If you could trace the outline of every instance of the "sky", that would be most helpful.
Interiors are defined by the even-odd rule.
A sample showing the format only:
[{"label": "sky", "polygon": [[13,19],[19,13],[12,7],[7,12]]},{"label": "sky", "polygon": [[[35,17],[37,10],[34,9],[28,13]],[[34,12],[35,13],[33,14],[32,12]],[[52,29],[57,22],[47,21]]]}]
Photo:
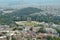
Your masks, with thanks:
[{"label": "sky", "polygon": [[34,4],[41,5],[60,5],[60,0],[0,0],[0,6],[5,6],[10,5],[14,6],[12,5],[20,5],[29,4],[32,5],[30,4],[36,5]]}]

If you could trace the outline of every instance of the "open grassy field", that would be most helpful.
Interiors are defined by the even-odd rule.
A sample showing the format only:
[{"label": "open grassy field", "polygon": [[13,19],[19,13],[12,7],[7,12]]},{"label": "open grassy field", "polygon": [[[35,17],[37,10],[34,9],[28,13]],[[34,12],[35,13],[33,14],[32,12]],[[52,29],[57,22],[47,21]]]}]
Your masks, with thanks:
[{"label": "open grassy field", "polygon": [[18,25],[22,25],[33,26],[37,25],[41,22],[31,21],[32,22],[24,21],[19,21],[15,23]]}]

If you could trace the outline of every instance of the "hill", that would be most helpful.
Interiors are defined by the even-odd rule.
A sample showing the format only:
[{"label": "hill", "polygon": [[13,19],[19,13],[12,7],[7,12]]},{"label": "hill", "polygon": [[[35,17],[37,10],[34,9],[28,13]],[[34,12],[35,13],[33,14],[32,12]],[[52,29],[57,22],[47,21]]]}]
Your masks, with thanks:
[{"label": "hill", "polygon": [[[0,12],[1,15],[0,15],[0,22],[1,24],[10,24],[10,23],[14,23],[15,21],[26,21],[27,20],[27,17],[31,17],[32,21],[39,21],[40,22],[40,21],[45,21],[45,22],[54,22],[54,23],[60,24],[59,22],[60,22],[60,16],[56,15],[57,13],[56,14],[53,13],[52,15],[51,10],[47,12],[46,10],[48,9],[46,9],[45,10],[40,8],[35,8],[35,7],[27,7],[27,8],[22,8],[22,9],[7,9],[7,10],[14,10],[12,13],[3,13],[3,11]],[[5,11],[6,11],[6,8]],[[58,9],[55,9],[58,10]],[[53,11],[54,12],[54,11]],[[58,13],[59,14],[59,13]]]}]

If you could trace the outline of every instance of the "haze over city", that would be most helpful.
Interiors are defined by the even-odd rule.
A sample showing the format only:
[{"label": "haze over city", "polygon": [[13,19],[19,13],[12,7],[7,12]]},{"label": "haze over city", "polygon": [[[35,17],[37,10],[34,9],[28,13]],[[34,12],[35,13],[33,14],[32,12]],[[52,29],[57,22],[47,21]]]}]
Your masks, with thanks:
[{"label": "haze over city", "polygon": [[39,5],[60,5],[60,0],[0,0],[0,6],[11,6],[24,5],[33,5],[31,4],[36,5],[34,4]]}]

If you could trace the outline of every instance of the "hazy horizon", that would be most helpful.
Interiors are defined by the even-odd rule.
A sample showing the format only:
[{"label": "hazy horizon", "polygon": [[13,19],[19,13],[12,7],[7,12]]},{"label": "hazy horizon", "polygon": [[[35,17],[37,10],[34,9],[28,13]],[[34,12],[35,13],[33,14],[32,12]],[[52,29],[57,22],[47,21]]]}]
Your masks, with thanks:
[{"label": "hazy horizon", "polygon": [[24,5],[28,5],[26,4],[31,5],[33,5],[31,4],[36,5],[60,5],[60,0],[0,0],[0,6],[11,6]]}]

